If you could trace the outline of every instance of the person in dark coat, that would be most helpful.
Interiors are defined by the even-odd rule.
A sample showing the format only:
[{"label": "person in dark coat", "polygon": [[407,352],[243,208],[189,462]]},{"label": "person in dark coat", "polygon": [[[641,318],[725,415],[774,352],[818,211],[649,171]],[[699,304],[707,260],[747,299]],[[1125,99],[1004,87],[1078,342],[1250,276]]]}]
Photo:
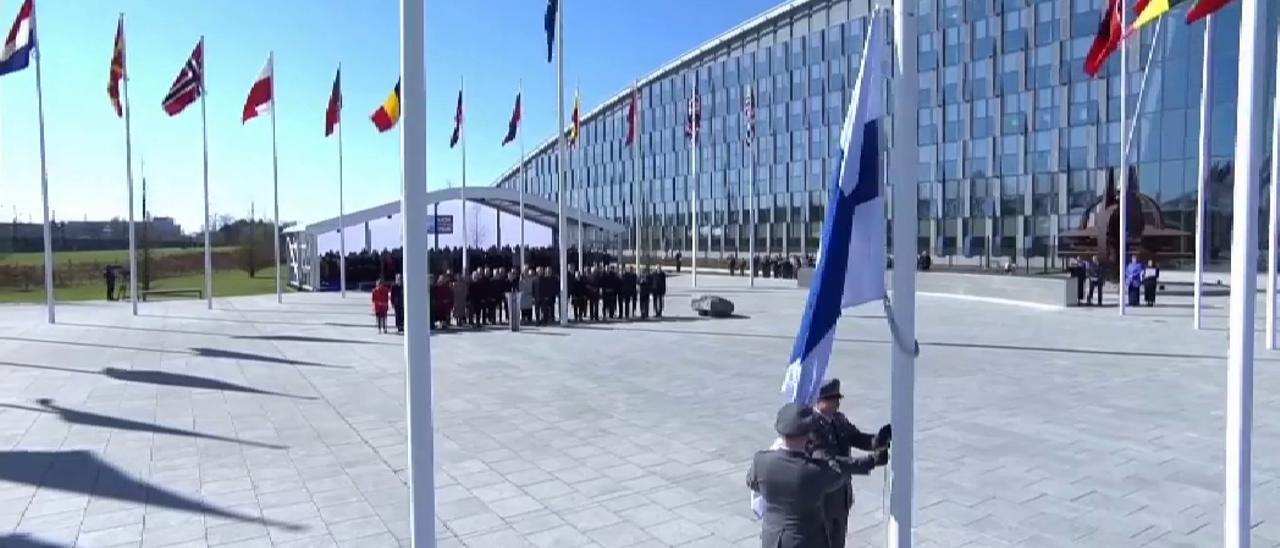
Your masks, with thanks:
[{"label": "person in dark coat", "polygon": [[[885,424],[876,435],[861,432],[839,409],[842,398],[839,379],[831,379],[820,387],[817,403],[813,406],[816,412],[812,448],[814,456],[822,458],[849,458],[853,448],[869,452],[888,450],[891,440],[891,427]],[[824,500],[824,511],[829,539],[830,548],[844,548],[847,533],[848,517],[854,503],[853,486],[847,482],[842,488],[827,493]]]},{"label": "person in dark coat", "polygon": [[472,275],[471,279],[471,283],[467,297],[467,309],[470,323],[472,327],[478,329],[483,326],[483,307],[488,288],[486,283],[480,270],[476,270]]},{"label": "person in dark coat", "polygon": [[115,293],[116,275],[114,266],[108,265],[103,272],[103,276],[106,287],[106,298],[109,302],[115,300]]},{"label": "person in dark coat", "polygon": [[1085,264],[1086,275],[1089,282],[1089,288],[1086,300],[1086,305],[1092,305],[1095,291],[1097,295],[1097,306],[1102,306],[1103,300],[1103,294],[1105,287],[1105,279],[1102,267],[1100,263],[1099,256],[1095,256]]},{"label": "person in dark coat", "polygon": [[404,333],[404,311],[403,288],[401,275],[397,274],[391,289],[391,306],[393,310],[395,318],[395,325],[398,333]]},{"label": "person in dark coat", "polygon": [[677,273],[681,272],[683,255],[680,251],[677,251],[674,256],[675,258],[675,267]]},{"label": "person in dark coat", "polygon": [[641,319],[648,319],[652,292],[652,274],[649,267],[645,266],[642,272],[638,279],[639,305],[639,314]]},{"label": "person in dark coat", "polygon": [[1160,271],[1153,260],[1149,260],[1143,272],[1141,282],[1145,304],[1150,307],[1154,306]]},{"label": "person in dark coat", "polygon": [[659,318],[662,317],[665,303],[665,297],[667,289],[666,282],[666,272],[660,267],[653,273],[653,296],[654,316]]},{"label": "person in dark coat", "polygon": [[747,473],[746,485],[763,497],[761,544],[762,548],[830,548],[824,509],[824,497],[847,487],[850,475],[867,475],[876,467],[888,463],[888,452],[883,450],[862,458],[821,458],[809,455],[806,450],[818,420],[813,408],[797,403],[788,403],[779,410],[774,427],[782,438],[782,448],[757,452]]},{"label": "person in dark coat", "polygon": [[583,275],[581,271],[571,269],[568,284],[568,289],[572,307],[573,321],[577,322],[581,322],[586,314],[586,305],[585,284]]},{"label": "person in dark coat", "polygon": [[619,294],[621,310],[621,316],[630,320],[635,312],[635,304],[638,280],[634,267],[627,267],[625,271],[620,277]]},{"label": "person in dark coat", "polygon": [[605,316],[609,319],[613,319],[618,317],[618,289],[620,284],[620,280],[617,274],[616,267],[611,265],[607,269],[602,275],[600,279],[600,287]]},{"label": "person in dark coat", "polygon": [[586,295],[590,320],[594,322],[600,321],[600,267],[589,268],[584,283],[584,290]]},{"label": "person in dark coat", "polygon": [[1085,261],[1077,258],[1068,270],[1069,276],[1076,280],[1077,298],[1077,305],[1083,304],[1085,293],[1086,274]]}]

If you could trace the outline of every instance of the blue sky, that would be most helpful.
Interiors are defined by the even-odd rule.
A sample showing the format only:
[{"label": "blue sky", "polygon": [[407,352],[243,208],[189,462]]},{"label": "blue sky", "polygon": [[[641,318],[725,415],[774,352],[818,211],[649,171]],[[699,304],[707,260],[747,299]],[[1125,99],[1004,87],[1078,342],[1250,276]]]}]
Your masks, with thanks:
[{"label": "blue sky", "polygon": [[[276,56],[281,218],[306,222],[337,215],[337,141],[323,136],[324,111],[337,63],[343,65],[345,193],[348,212],[399,197],[398,132],[377,133],[367,118],[389,94],[398,76],[398,1],[246,0],[160,2],[141,0],[38,0],[51,206],[58,219],[126,217],[124,122],[113,113],[105,92],[117,16],[126,13],[134,151],[135,191],[140,194],[140,164],[144,158],[151,213],[175,217],[190,232],[201,223],[201,144],[199,103],[170,119],[159,103],[200,36],[205,35],[211,203],[213,214],[247,215],[252,201],[262,216],[271,206],[271,156],[269,117],[260,117],[243,126],[239,118],[246,94],[272,49]],[[429,187],[461,184],[461,157],[447,147],[459,79],[467,78],[468,185],[487,185],[518,160],[518,146],[500,147],[519,79],[524,78],[525,140],[530,149],[553,134],[556,123],[554,66],[546,63],[542,18],[545,0],[427,0],[429,137]],[[584,108],[591,108],[664,63],[776,4],[778,0],[566,0],[566,81],[580,85]],[[34,68],[0,78],[0,220],[40,218],[39,161]],[[19,6],[19,0],[0,0],[0,30],[7,31]],[[566,111],[572,103],[572,89],[566,91]]]}]

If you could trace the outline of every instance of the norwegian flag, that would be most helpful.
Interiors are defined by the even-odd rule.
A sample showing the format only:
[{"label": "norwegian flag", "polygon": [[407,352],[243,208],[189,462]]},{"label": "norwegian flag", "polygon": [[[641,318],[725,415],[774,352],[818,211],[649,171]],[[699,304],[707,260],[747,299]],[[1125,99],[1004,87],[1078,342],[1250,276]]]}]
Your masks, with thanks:
[{"label": "norwegian flag", "polygon": [[696,139],[697,135],[700,130],[701,114],[701,109],[699,96],[697,90],[697,83],[695,79],[692,97],[689,99],[685,132],[686,136]]},{"label": "norwegian flag", "polygon": [[165,112],[174,117],[200,97],[203,91],[203,39],[202,37],[161,103]]},{"label": "norwegian flag", "polygon": [[745,130],[746,140],[746,146],[752,147],[755,139],[755,129],[756,117],[754,97],[752,89],[749,87],[744,95],[744,118],[746,126]]}]

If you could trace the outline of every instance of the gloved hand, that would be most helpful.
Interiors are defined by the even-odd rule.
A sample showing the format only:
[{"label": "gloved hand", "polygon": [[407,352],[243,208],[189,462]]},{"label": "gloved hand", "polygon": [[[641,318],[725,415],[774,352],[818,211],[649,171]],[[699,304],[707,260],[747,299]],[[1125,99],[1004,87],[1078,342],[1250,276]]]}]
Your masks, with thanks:
[{"label": "gloved hand", "polygon": [[886,449],[881,449],[872,453],[874,460],[876,466],[884,466],[888,464],[889,460],[889,451]]},{"label": "gloved hand", "polygon": [[892,429],[890,424],[886,424],[880,428],[873,441],[873,446],[878,449],[886,449],[890,447],[892,435]]}]

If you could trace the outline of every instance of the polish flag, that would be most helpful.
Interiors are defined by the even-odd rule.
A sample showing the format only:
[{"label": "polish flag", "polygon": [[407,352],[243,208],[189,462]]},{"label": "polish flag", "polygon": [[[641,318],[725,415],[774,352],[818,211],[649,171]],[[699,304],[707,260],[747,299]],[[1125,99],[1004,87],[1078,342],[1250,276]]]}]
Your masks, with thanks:
[{"label": "polish flag", "polygon": [[273,56],[269,56],[266,64],[250,90],[243,111],[242,123],[247,123],[247,121],[261,114],[265,113],[272,107],[274,90],[273,71]]}]

